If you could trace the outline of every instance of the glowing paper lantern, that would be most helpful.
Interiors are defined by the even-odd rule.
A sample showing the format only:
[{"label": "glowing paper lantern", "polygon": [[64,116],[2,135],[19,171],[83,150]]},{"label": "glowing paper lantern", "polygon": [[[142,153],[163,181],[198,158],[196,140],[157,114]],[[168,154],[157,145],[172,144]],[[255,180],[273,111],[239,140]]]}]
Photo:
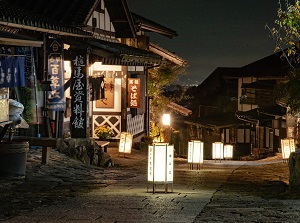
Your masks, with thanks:
[{"label": "glowing paper lantern", "polygon": [[224,159],[232,159],[233,157],[233,146],[231,145],[225,145],[224,148]]},{"label": "glowing paper lantern", "polygon": [[131,154],[132,143],[132,139],[133,137],[131,133],[127,132],[121,132],[120,138],[119,149],[119,153],[130,154]]},{"label": "glowing paper lantern", "polygon": [[214,142],[212,145],[212,158],[216,160],[217,159],[221,160],[224,159],[223,147],[223,143],[221,142]]},{"label": "glowing paper lantern", "polygon": [[[164,184],[165,186],[165,192],[169,191],[168,190],[168,184],[171,184],[172,188],[172,192],[173,190],[173,177],[174,155],[174,146],[167,143],[154,143],[153,145],[149,145],[148,150],[148,184],[151,183],[153,184],[153,193],[155,193],[155,188],[157,184]],[[147,186],[147,190],[148,192],[148,188]]]},{"label": "glowing paper lantern", "polygon": [[295,142],[293,138],[288,138],[284,139],[281,139],[281,143],[282,155],[283,160],[285,160],[289,159],[290,154],[291,152],[295,152]]},{"label": "glowing paper lantern", "polygon": [[188,143],[188,163],[190,163],[190,169],[193,169],[193,165],[194,163],[197,164],[197,170],[203,163],[203,142],[202,142],[198,140],[193,140]]}]

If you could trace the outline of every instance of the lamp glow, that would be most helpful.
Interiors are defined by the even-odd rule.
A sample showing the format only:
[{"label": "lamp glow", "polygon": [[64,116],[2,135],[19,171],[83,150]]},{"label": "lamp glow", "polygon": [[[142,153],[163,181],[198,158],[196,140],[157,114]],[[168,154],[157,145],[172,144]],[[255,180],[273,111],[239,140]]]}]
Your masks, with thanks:
[{"label": "lamp glow", "polygon": [[132,143],[132,139],[133,137],[131,133],[127,132],[121,132],[120,137],[119,149],[119,153],[123,153],[124,155],[127,154],[131,154]]},{"label": "lamp glow", "polygon": [[288,138],[284,139],[281,139],[281,143],[282,155],[283,160],[285,160],[289,159],[290,154],[291,152],[295,152],[295,142],[293,138]]},{"label": "lamp glow", "polygon": [[216,160],[217,159],[221,160],[225,158],[224,157],[223,149],[224,151],[223,144],[222,142],[214,142],[212,145],[212,158]]},{"label": "lamp glow", "polygon": [[163,125],[164,125],[170,126],[170,114],[163,114],[163,118],[162,119]]},{"label": "lamp glow", "polygon": [[224,148],[224,159],[232,159],[233,157],[233,146],[228,144],[229,145],[225,145]]},{"label": "lamp glow", "polygon": [[[153,145],[149,145],[148,150],[148,183],[152,183],[153,185],[153,193],[155,193],[155,186],[158,184],[164,184],[165,186],[165,192],[169,191],[168,190],[168,184],[172,184],[172,192],[173,190],[173,172],[174,160],[173,162],[174,154],[174,146],[172,145],[168,145],[168,143],[154,143]],[[148,188],[147,186],[147,190],[148,192]]]},{"label": "lamp glow", "polygon": [[196,163],[197,165],[197,170],[199,166],[199,170],[203,164],[203,142],[202,142],[198,140],[193,140],[188,143],[188,163],[190,163],[190,169],[193,169],[193,164]]}]

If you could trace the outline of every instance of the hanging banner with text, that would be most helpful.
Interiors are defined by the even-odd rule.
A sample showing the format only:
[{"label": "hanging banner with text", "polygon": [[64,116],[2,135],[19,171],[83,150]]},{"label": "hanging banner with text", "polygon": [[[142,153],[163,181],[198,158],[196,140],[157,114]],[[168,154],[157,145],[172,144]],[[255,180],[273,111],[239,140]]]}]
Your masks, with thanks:
[{"label": "hanging banner with text", "polygon": [[140,79],[138,78],[128,78],[128,107],[131,108],[139,108],[140,106]]},{"label": "hanging banner with text", "polygon": [[71,82],[71,121],[71,138],[84,138],[89,137],[88,130],[89,121],[88,118],[88,108],[87,103],[88,93],[87,70],[87,61],[86,57],[81,55],[77,55],[71,62],[72,69]]},{"label": "hanging banner with text", "polygon": [[47,99],[48,108],[49,110],[60,111],[64,111],[65,109],[64,85],[64,71],[63,48],[63,43],[61,39],[55,39],[49,38],[47,41],[48,64],[48,76],[47,78],[50,82],[51,91],[48,92]]}]

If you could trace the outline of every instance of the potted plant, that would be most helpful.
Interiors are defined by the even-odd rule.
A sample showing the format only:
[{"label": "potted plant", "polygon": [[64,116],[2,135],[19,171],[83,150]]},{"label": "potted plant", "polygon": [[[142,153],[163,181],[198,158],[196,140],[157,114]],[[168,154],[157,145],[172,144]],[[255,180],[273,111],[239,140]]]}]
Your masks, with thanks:
[{"label": "potted plant", "polygon": [[113,131],[110,127],[106,125],[101,125],[103,126],[98,126],[94,131],[96,136],[99,137],[99,140],[106,140],[115,136],[114,132]]}]

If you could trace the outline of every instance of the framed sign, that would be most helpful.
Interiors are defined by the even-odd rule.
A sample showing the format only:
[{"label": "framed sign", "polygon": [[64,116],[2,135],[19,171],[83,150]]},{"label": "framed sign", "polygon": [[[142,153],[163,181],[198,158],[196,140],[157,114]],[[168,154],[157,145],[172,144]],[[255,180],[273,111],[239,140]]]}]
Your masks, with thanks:
[{"label": "framed sign", "polygon": [[139,108],[140,106],[140,86],[140,79],[138,78],[128,78],[128,106],[126,107],[133,108]]}]

